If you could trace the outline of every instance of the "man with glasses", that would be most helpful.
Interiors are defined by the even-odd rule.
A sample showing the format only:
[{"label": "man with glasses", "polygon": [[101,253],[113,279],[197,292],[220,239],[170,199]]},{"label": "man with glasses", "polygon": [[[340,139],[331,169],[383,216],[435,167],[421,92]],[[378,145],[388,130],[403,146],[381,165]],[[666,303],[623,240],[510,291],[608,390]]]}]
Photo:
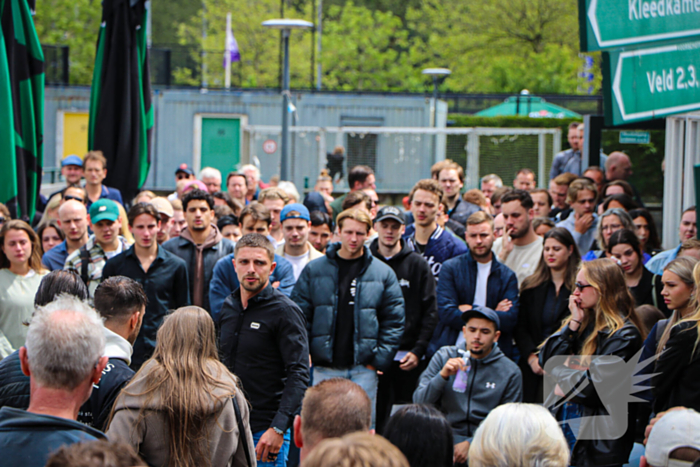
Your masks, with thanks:
[{"label": "man with glasses", "polygon": [[86,182],[85,188],[87,195],[86,204],[87,202],[87,209],[90,209],[91,204],[100,199],[109,199],[124,205],[121,194],[118,189],[106,186],[102,183],[107,176],[106,159],[101,151],[89,151],[83,162]]},{"label": "man with glasses", "polygon": [[42,262],[46,268],[52,271],[58,269],[63,269],[68,255],[79,249],[88,242],[88,231],[87,210],[84,204],[73,199],[67,201],[61,205],[58,211],[59,218],[57,223],[65,235],[66,239],[61,243],[45,253],[42,258]]}]

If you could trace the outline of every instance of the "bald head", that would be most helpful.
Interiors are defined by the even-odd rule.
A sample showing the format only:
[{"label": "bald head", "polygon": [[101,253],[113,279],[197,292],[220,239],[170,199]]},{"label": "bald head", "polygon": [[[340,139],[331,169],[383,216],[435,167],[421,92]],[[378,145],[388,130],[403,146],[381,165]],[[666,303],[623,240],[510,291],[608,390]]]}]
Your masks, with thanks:
[{"label": "bald head", "polygon": [[298,437],[297,432],[301,435],[297,443],[301,449],[302,460],[322,439],[341,437],[346,434],[360,431],[369,432],[371,425],[371,402],[365,391],[358,384],[346,379],[335,378],[323,381],[307,390],[302,403],[301,419],[295,420],[295,441]]},{"label": "bald head", "polygon": [[88,227],[86,207],[81,203],[75,200],[69,200],[59,207],[58,214],[59,218],[58,223],[61,229],[64,233],[68,242],[77,243],[84,243],[87,239],[87,231]]},{"label": "bald head", "polygon": [[606,178],[609,182],[616,180],[627,180],[632,174],[632,165],[628,155],[622,152],[613,152],[608,157],[605,164],[606,174]]}]

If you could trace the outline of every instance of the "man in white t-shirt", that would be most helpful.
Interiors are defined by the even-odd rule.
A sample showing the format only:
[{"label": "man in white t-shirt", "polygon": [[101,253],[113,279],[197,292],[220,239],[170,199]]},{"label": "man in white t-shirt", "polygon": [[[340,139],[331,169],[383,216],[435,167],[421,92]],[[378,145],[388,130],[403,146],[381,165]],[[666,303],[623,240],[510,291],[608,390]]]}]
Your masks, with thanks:
[{"label": "man in white t-shirt", "polygon": [[516,273],[519,286],[529,276],[534,273],[542,255],[543,247],[543,239],[534,232],[532,221],[534,217],[534,205],[531,195],[523,190],[515,189],[505,194],[502,198],[502,213],[504,217],[505,225],[504,235],[494,242],[493,249],[499,260]]},{"label": "man in white t-shirt", "polygon": [[310,228],[310,214],[307,208],[302,204],[295,203],[284,206],[280,214],[280,222],[284,237],[284,243],[277,247],[276,254],[281,256],[288,260],[292,265],[294,274],[294,282],[297,280],[305,266],[311,261],[324,256],[314,248],[308,240]]}]

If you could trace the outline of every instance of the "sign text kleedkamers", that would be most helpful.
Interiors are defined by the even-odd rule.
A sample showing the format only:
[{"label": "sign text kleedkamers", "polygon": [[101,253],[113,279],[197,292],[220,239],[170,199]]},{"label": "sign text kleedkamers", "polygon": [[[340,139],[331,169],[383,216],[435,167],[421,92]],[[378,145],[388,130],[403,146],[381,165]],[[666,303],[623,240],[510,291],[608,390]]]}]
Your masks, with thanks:
[{"label": "sign text kleedkamers", "polygon": [[681,39],[696,36],[700,38],[700,0],[579,0],[579,11],[581,42],[581,50],[585,52],[626,46],[647,44],[653,42]]}]

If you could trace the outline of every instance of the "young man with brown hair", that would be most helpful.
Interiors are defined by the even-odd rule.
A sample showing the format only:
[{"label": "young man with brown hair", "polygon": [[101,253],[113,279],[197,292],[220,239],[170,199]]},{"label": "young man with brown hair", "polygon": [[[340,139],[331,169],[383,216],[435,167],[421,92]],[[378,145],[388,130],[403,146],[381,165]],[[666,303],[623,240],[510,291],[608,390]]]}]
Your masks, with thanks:
[{"label": "young man with brown hair", "polygon": [[412,189],[409,195],[411,209],[415,222],[406,227],[403,238],[411,249],[420,253],[428,262],[434,277],[438,280],[442,264],[449,259],[466,252],[467,248],[465,244],[444,230],[437,222],[438,213],[442,212],[441,202],[444,192],[438,181],[430,179],[425,179],[419,181]]},{"label": "young man with brown hair", "polygon": [[[214,267],[209,292],[210,305],[212,318],[217,322],[224,302],[228,296],[240,286],[234,267],[235,252],[225,256],[218,261]],[[269,211],[260,202],[252,202],[243,209],[239,218],[242,235],[256,233],[266,236],[270,241],[269,230],[271,219]],[[291,263],[281,256],[274,254],[274,260],[276,267],[272,272],[270,278],[273,287],[289,297],[295,284],[294,272]]]},{"label": "young man with brown hair", "polygon": [[580,254],[583,256],[589,251],[594,241],[597,228],[598,217],[595,213],[596,201],[598,193],[597,188],[593,182],[588,179],[582,178],[574,181],[569,185],[567,196],[567,202],[574,211],[564,220],[558,223],[556,227],[564,227],[571,233],[579,249]]},{"label": "young man with brown hair", "polygon": [[89,209],[91,204],[97,200],[107,198],[124,205],[121,194],[118,189],[108,187],[102,184],[107,175],[107,161],[101,151],[89,151],[83,161],[84,174],[86,182],[85,188],[87,193],[87,208]]},{"label": "young man with brown hair", "polygon": [[244,235],[236,245],[234,264],[236,275],[241,286],[226,298],[221,312],[219,349],[224,363],[241,381],[251,406],[250,424],[256,446],[257,465],[285,466],[290,442],[290,428],[309,381],[309,344],[303,315],[296,303],[273,288],[269,277],[275,268],[274,252],[271,242],[262,235],[253,233]]},{"label": "young man with brown hair", "polygon": [[376,399],[378,379],[377,371],[383,371],[389,368],[400,342],[404,328],[404,299],[396,276],[389,266],[373,257],[364,243],[371,226],[370,216],[364,210],[347,210],[338,215],[338,227],[341,243],[329,245],[325,256],[309,263],[302,272],[292,294],[292,298],[300,307],[305,314],[311,347],[311,355],[314,366],[314,378],[316,382],[336,377],[349,379],[363,387],[372,401],[373,411]]},{"label": "young man with brown hair", "polygon": [[461,195],[461,191],[464,185],[464,179],[465,177],[463,168],[454,162],[449,164],[444,164],[438,174],[437,180],[443,188],[444,194],[443,198],[448,208],[445,213],[450,219],[459,224],[464,228],[468,217],[475,212],[481,210],[480,206],[462,199]]},{"label": "young man with brown hair", "polygon": [[102,272],[102,281],[117,275],[128,277],[143,285],[148,301],[141,331],[134,344],[134,352],[132,358],[131,367],[136,370],[150,357],[155,349],[156,333],[169,311],[190,304],[189,285],[187,273],[187,266],[183,260],[157,244],[157,235],[160,225],[160,215],[154,205],[143,203],[138,203],[128,211],[129,228],[134,237],[135,242],[132,247],[107,261]]},{"label": "young man with brown hair", "polygon": [[[350,188],[350,192],[353,192],[368,188],[376,189],[376,184],[375,175],[373,169],[368,166],[362,165],[358,165],[349,170],[348,177],[348,184]],[[335,199],[330,205],[332,209],[332,215],[334,222],[337,222],[337,217],[342,210],[342,203],[347,195],[343,195]]]},{"label": "young man with brown hair", "polygon": [[291,200],[285,191],[278,187],[271,187],[263,190],[258,194],[258,202],[268,209],[271,217],[270,230],[269,234],[274,240],[273,245],[276,248],[284,244],[284,233],[281,228],[280,217],[281,212],[285,205]]}]

